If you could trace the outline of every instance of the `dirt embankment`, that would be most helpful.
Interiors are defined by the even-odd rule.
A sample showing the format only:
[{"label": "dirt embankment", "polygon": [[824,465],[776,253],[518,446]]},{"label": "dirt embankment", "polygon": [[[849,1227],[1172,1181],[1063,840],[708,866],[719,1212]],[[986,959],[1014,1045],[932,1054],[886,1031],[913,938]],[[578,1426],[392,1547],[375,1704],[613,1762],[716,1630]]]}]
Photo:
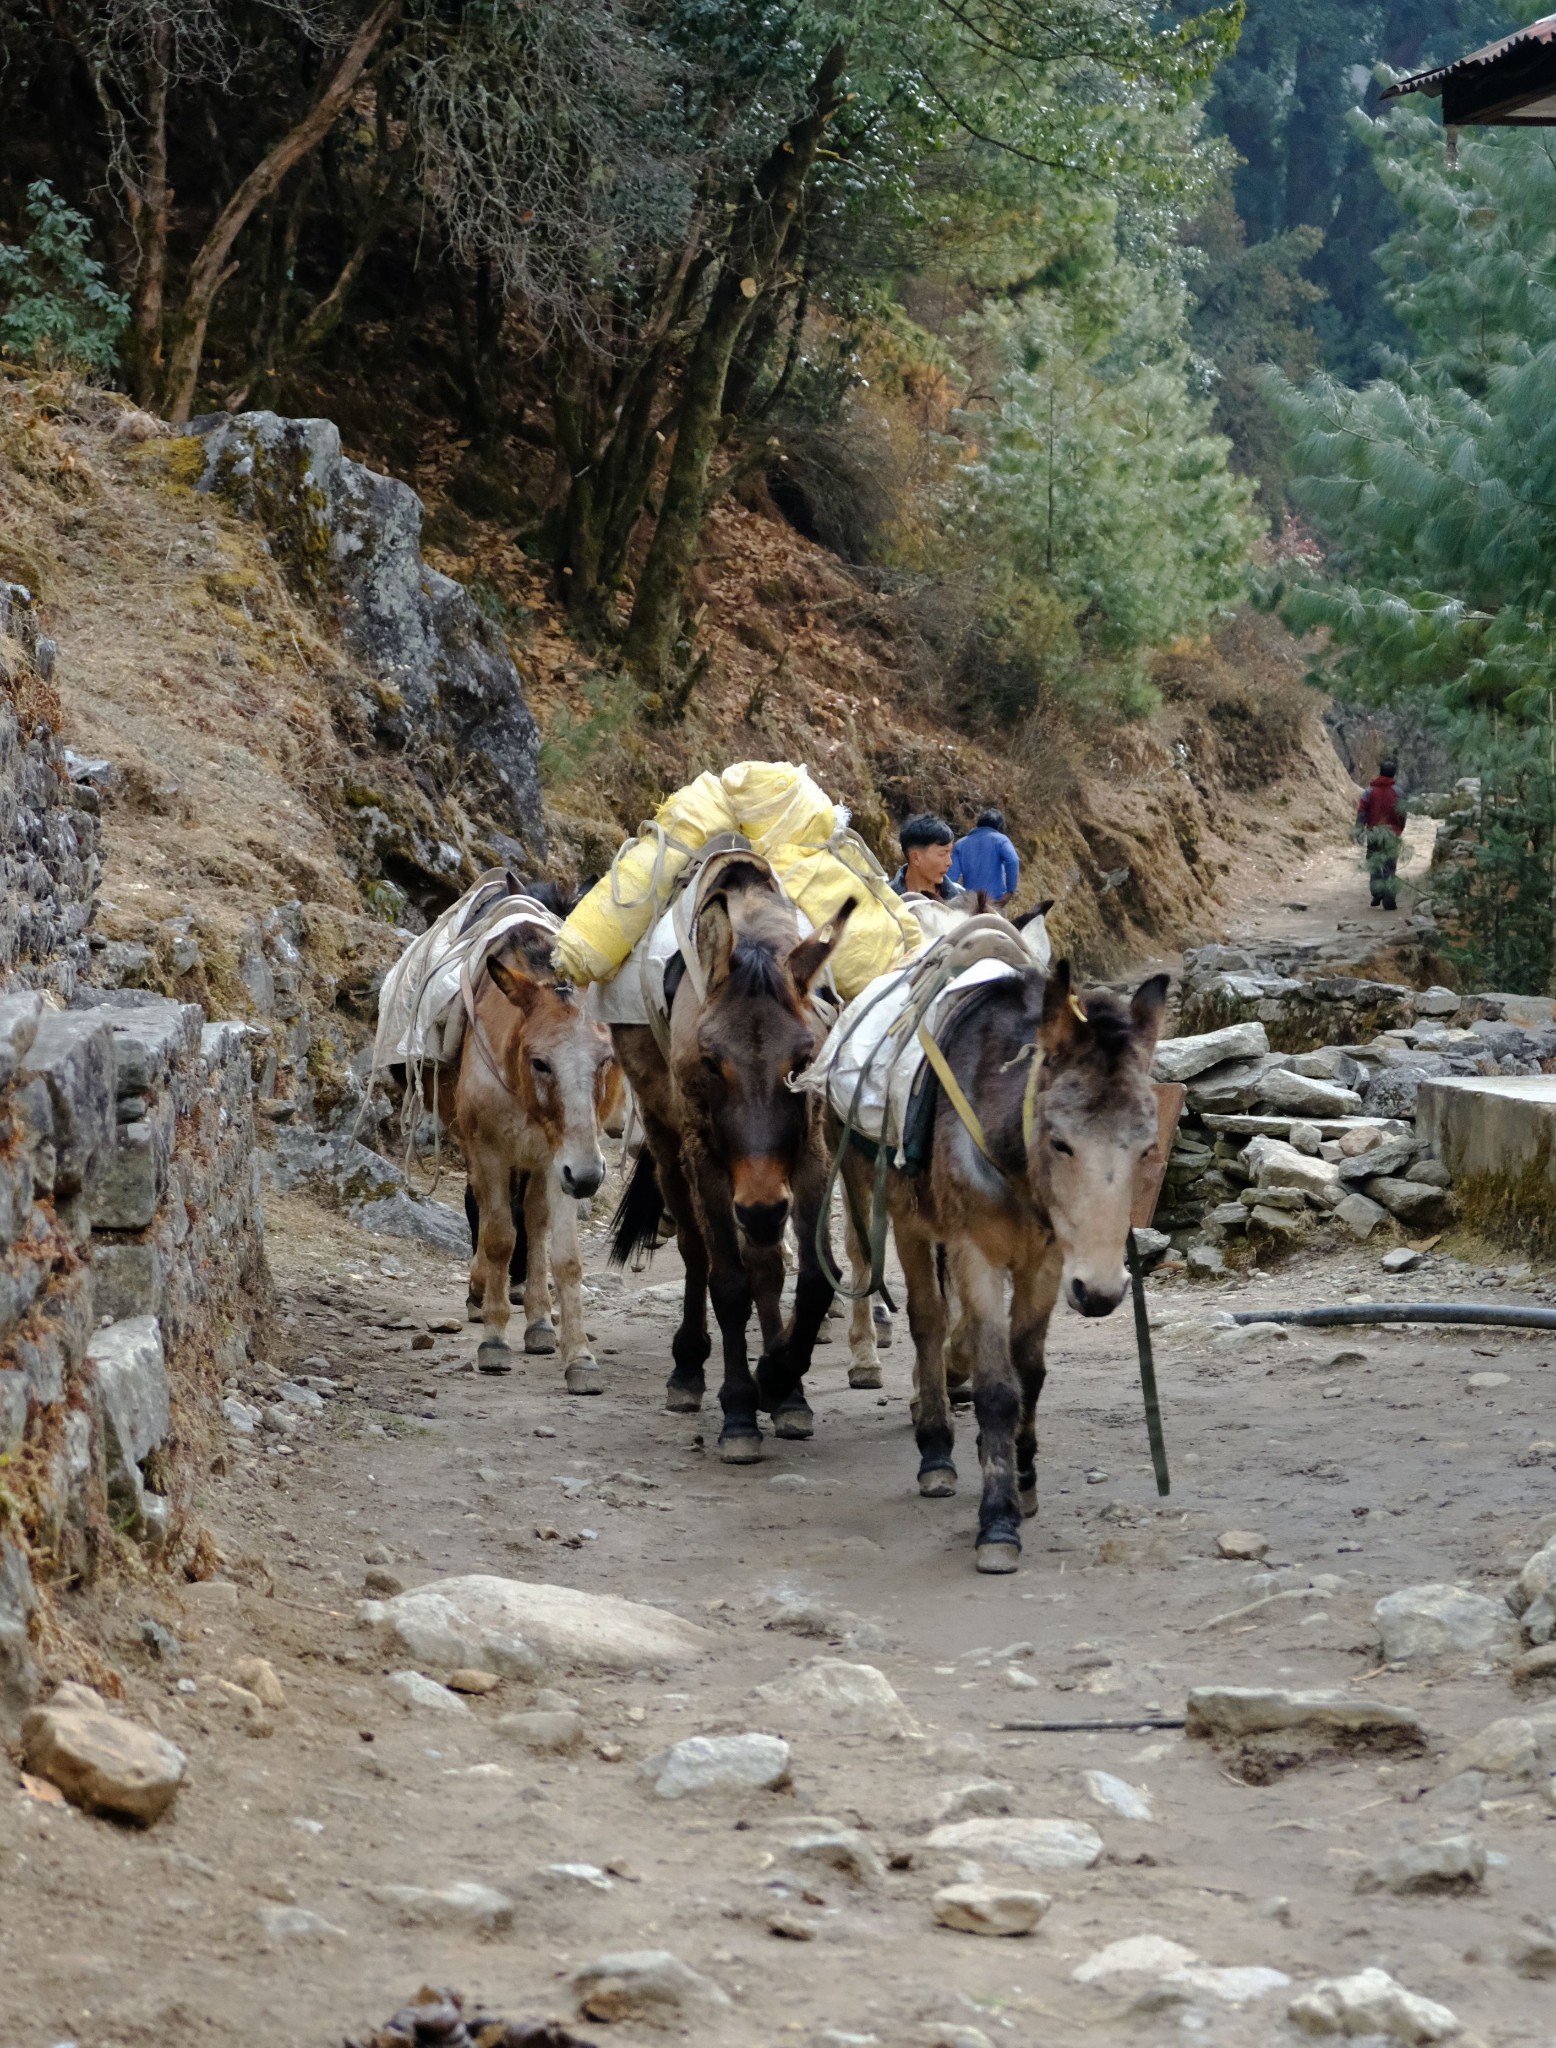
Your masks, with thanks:
[{"label": "dirt embankment", "polygon": [[[1026,863],[1022,899],[1055,896],[1059,942],[1097,972],[1215,932],[1231,882],[1252,867],[1278,873],[1339,828],[1347,787],[1292,644],[1272,622],[1250,618],[1157,664],[1162,706],[1148,721],[1101,730],[1055,709],[1007,731],[962,729],[905,612],[776,516],[726,500],[715,513],[697,597],[707,664],[679,720],[651,723],[629,682],[579,648],[537,569],[502,525],[441,518],[434,498],[432,528],[459,543],[428,558],[465,578],[506,630],[547,741],[543,763],[554,872],[571,880],[596,871],[662,794],[712,762],[757,755],[806,761],[893,865],[895,824],[911,809],[937,808],[962,830],[982,804],[1001,803]],[[376,978],[397,950],[406,897],[385,872],[381,813],[454,843],[461,887],[491,855],[481,833],[411,755],[389,756],[367,736],[357,709],[372,687],[324,621],[293,594],[255,527],[195,489],[197,444],[151,435],[107,395],[9,377],[0,384],[0,571],[38,589],[60,650],[57,678],[67,743],[114,764],[105,792],[106,869],[96,932],[108,943],[149,949],[132,976],[229,1016],[253,1010],[245,950],[279,904],[298,903],[287,928],[318,1029],[308,1056],[323,1098],[370,1024]],[[363,832],[362,789],[372,790],[376,840]]]}]

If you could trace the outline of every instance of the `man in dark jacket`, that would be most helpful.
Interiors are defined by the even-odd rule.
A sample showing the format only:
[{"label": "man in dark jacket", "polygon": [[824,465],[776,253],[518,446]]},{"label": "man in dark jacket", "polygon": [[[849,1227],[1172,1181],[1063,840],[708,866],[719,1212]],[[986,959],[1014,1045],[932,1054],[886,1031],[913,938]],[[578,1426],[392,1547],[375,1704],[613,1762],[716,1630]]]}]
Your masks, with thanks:
[{"label": "man in dark jacket", "polygon": [[935,814],[918,814],[906,820],[899,830],[899,840],[905,860],[891,880],[891,886],[898,894],[919,893],[947,901],[960,897],[965,891],[948,876],[953,857],[954,837],[950,826]]},{"label": "man in dark jacket", "polygon": [[1372,906],[1392,911],[1396,908],[1395,879],[1400,842],[1406,821],[1404,808],[1395,785],[1397,762],[1387,756],[1379,763],[1379,772],[1359,799],[1355,822],[1357,836],[1365,842]]}]

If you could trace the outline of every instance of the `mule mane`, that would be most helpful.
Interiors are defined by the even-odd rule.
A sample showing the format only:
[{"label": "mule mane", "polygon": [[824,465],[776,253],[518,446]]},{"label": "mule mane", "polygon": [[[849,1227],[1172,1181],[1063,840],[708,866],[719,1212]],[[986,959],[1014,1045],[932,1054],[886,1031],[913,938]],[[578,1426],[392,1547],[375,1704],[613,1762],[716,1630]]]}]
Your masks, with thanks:
[{"label": "mule mane", "polygon": [[1098,991],[1086,994],[1084,1005],[1092,1043],[1080,1057],[1094,1056],[1109,1070],[1116,1069],[1136,1046],[1134,1022],[1129,1005],[1111,991]]},{"label": "mule mane", "polygon": [[739,936],[730,960],[726,991],[729,996],[744,999],[769,998],[796,1012],[800,1010],[794,989],[772,941],[764,937]]}]

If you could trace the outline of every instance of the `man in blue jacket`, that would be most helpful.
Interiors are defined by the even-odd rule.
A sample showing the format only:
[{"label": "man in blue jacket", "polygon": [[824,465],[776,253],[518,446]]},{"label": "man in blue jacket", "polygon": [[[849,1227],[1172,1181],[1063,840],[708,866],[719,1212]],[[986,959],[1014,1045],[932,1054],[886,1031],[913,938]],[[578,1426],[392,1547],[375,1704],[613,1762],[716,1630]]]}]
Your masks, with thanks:
[{"label": "man in blue jacket", "polygon": [[994,908],[1003,909],[1016,894],[1020,877],[1020,864],[1016,849],[1006,834],[1004,814],[997,808],[987,808],[978,815],[974,830],[956,843],[950,870],[950,878],[968,891],[987,893]]}]

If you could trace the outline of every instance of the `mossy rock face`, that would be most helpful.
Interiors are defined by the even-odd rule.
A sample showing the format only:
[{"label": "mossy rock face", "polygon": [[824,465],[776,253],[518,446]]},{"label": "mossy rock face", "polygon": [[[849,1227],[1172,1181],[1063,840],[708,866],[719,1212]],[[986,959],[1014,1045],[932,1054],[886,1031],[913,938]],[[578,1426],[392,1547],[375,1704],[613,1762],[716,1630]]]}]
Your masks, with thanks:
[{"label": "mossy rock face", "polygon": [[1456,1181],[1454,1191],[1458,1213],[1464,1227],[1478,1237],[1543,1258],[1556,1257],[1556,1183],[1549,1158],[1543,1145],[1539,1154],[1516,1172],[1487,1172],[1463,1176]]}]

